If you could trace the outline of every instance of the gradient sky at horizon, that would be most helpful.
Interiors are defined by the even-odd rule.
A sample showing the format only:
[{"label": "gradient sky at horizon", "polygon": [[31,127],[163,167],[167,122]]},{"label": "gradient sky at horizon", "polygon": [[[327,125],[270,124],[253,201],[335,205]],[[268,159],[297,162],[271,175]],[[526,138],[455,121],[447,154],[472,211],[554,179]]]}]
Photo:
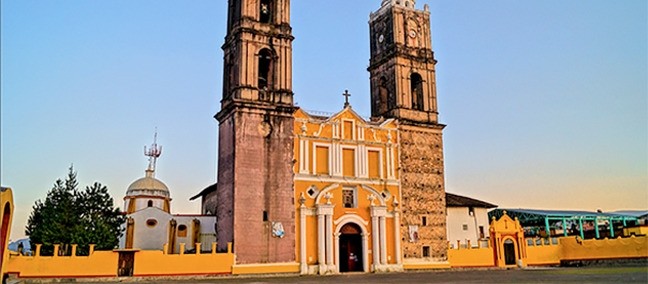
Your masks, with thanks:
[{"label": "gradient sky at horizon", "polygon": [[[646,1],[472,0],[418,0],[417,8],[430,5],[433,43],[437,63],[437,81],[440,122],[448,125],[444,131],[446,190],[497,204],[501,207],[593,210],[648,209],[648,9]],[[5,0],[1,1],[0,185],[13,187],[16,207],[11,239],[23,237],[26,220],[36,199],[43,199],[55,180],[64,177],[72,163],[83,188],[96,180],[108,186],[119,207],[129,183],[143,176],[147,163],[142,146],[151,144],[156,126],[163,151],[156,175],[171,188],[173,213],[199,213],[200,202],[187,199],[216,181],[217,123],[212,117],[218,110],[222,84],[222,46],[226,25],[226,1],[117,0],[105,1],[65,0]],[[292,0],[293,51],[293,82],[296,102],[304,109],[335,112],[343,107],[342,91],[349,89],[351,106],[361,115],[369,115],[369,41],[368,14],[378,9],[381,0],[350,1],[346,0],[308,1]]]}]

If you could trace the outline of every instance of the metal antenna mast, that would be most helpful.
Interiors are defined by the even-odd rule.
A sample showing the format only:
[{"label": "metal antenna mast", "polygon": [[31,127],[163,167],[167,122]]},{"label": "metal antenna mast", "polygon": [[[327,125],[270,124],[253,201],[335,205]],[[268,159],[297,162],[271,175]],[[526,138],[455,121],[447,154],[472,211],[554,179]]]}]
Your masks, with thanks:
[{"label": "metal antenna mast", "polygon": [[162,152],[162,147],[157,145],[157,127],[156,127],[153,144],[152,144],[150,149],[148,149],[148,151],[146,146],[144,146],[144,152],[145,156],[149,157],[149,165],[147,171],[155,172],[157,158],[159,158]]}]

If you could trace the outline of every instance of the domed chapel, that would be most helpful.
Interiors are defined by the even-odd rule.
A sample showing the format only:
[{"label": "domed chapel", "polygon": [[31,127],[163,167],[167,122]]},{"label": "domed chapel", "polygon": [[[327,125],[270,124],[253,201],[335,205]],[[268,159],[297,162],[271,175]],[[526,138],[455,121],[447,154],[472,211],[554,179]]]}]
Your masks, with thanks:
[{"label": "domed chapel", "polygon": [[202,197],[203,212],[216,212],[218,249],[224,252],[228,243],[232,242],[237,264],[266,263],[297,263],[302,274],[327,274],[354,271],[367,272],[400,271],[406,263],[428,264],[447,263],[446,214],[442,133],[445,126],[438,121],[434,54],[432,50],[429,8],[417,9],[415,0],[383,0],[377,10],[369,15],[371,57],[369,61],[371,117],[367,120],[357,114],[347,100],[340,112],[330,115],[311,113],[294,106],[292,86],[292,35],[289,0],[228,0],[227,34],[224,45],[224,77],[220,111],[215,116],[219,124],[218,167],[217,182],[193,198]]},{"label": "domed chapel", "polygon": [[[212,215],[186,214],[171,214],[171,192],[165,183],[155,177],[157,159],[162,155],[162,148],[157,146],[157,132],[154,141],[150,148],[144,150],[145,154],[149,159],[149,164],[145,172],[145,176],[136,180],[128,187],[124,200],[124,206],[127,219],[125,226],[125,232],[121,238],[119,248],[124,249],[162,250],[166,247],[166,253],[178,253],[182,250],[187,251],[197,250],[206,251],[211,250],[211,243],[216,241],[216,217]],[[196,247],[197,242],[201,244],[201,248]]]}]

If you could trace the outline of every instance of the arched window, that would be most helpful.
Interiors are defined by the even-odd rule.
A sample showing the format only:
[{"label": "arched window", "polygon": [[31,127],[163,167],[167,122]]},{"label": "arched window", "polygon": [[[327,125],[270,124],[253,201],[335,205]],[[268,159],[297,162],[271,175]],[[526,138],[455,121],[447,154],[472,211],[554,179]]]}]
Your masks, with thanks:
[{"label": "arched window", "polygon": [[268,49],[263,49],[259,52],[258,59],[258,88],[261,90],[265,90],[269,89],[272,85],[273,67],[274,69],[273,63],[273,59],[272,52]]},{"label": "arched window", "polygon": [[412,73],[410,78],[411,84],[412,107],[412,109],[423,111],[424,109],[423,83],[422,76],[417,73]]},{"label": "arched window", "polygon": [[178,227],[178,231],[177,233],[178,237],[186,237],[187,235],[187,226],[185,225],[179,225]]},{"label": "arched window", "polygon": [[262,0],[260,1],[259,12],[259,21],[262,23],[271,23],[272,21],[273,4],[274,4],[272,0]]},{"label": "arched window", "polygon": [[380,114],[383,114],[392,108],[391,102],[389,98],[389,92],[387,86],[387,80],[384,76],[380,78],[379,85],[379,91],[378,104],[377,108]]},{"label": "arched window", "polygon": [[153,201],[152,200],[148,200],[147,205],[149,207],[153,207]]}]

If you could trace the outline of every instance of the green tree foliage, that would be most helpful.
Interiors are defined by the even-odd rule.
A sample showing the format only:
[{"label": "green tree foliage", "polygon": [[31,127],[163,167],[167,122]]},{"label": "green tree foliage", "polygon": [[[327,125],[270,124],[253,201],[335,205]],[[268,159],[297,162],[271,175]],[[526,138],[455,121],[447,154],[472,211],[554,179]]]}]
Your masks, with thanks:
[{"label": "green tree foliage", "polygon": [[81,191],[78,188],[78,184],[74,170],[71,166],[64,182],[60,178],[55,182],[53,187],[48,193],[44,201],[38,200],[34,204],[32,212],[29,218],[25,233],[30,239],[33,248],[37,244],[43,244],[41,255],[53,255],[53,244],[60,244],[59,254],[66,255],[71,255],[71,244],[78,244],[77,255],[87,255],[90,244],[95,244],[97,249],[106,250],[115,248],[123,232],[121,225],[125,222],[125,218],[119,209],[114,206],[113,200],[108,191],[107,187],[97,182]]}]

